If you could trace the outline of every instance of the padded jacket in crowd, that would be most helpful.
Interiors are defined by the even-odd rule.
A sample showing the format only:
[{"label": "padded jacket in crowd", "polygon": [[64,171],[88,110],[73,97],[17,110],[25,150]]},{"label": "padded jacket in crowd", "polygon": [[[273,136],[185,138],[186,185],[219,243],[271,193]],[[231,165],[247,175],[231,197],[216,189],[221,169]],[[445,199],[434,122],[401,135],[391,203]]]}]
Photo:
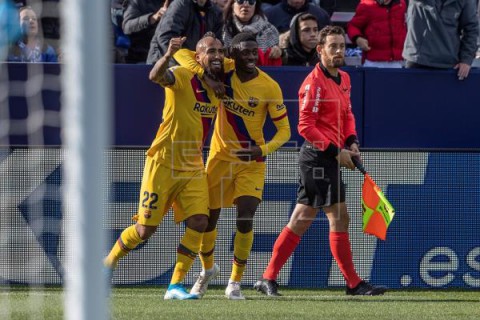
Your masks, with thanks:
[{"label": "padded jacket in crowd", "polygon": [[361,37],[367,39],[371,50],[362,52],[362,58],[372,61],[399,61],[403,60],[402,53],[407,30],[405,18],[406,12],[406,4],[404,0],[394,0],[388,5],[379,5],[376,0],[361,0],[352,19],[347,25],[347,33],[352,42],[356,44],[356,38]]},{"label": "padded jacket in crowd", "polygon": [[276,5],[265,10],[265,14],[269,22],[275,26],[280,33],[284,33],[290,29],[290,22],[295,15],[301,12],[306,12],[310,13],[316,17],[319,25],[319,29],[321,29],[325,26],[330,24],[330,18],[327,12],[323,9],[315,5],[310,3],[309,0],[306,0],[304,5],[300,9],[296,9],[288,4],[287,0],[282,0],[282,2]]},{"label": "padded jacket in crowd", "polygon": [[123,32],[130,37],[131,44],[128,50],[127,63],[144,63],[146,62],[151,39],[155,33],[157,24],[150,24],[149,20],[150,16],[156,13],[164,4],[165,0],[151,0],[147,1],[143,0],[129,0],[123,16]]},{"label": "padded jacket in crowd", "polygon": [[[208,0],[203,8],[199,7],[193,0],[173,0],[169,6],[167,11],[160,21],[150,44],[150,48],[147,60],[147,64],[153,64],[165,54],[168,48],[169,42],[172,37],[186,36],[186,40],[182,47],[195,51],[197,42],[201,39],[206,32],[210,31],[214,32],[218,39],[222,39],[222,30],[223,24],[222,13],[219,8]],[[205,22],[205,27],[203,31],[201,28],[201,10],[205,13],[203,18]]]},{"label": "padded jacket in crowd", "polygon": [[407,60],[421,65],[438,68],[451,68],[460,62],[471,65],[475,56],[477,49],[477,40],[479,29],[476,11],[476,0],[409,0],[407,23],[408,30],[403,53],[403,57]]}]

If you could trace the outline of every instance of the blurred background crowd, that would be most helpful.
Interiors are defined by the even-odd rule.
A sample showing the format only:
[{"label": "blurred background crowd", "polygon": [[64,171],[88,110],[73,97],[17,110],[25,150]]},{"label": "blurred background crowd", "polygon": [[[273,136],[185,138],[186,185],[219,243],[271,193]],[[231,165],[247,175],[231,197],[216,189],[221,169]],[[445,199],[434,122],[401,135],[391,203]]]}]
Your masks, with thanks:
[{"label": "blurred background crowd", "polygon": [[[152,64],[165,53],[170,37],[187,36],[185,47],[194,50],[196,42],[208,31],[213,31],[224,43],[227,49],[234,35],[245,30],[254,33],[259,45],[259,66],[279,66],[283,65],[312,66],[318,62],[316,50],[318,31],[328,24],[341,25],[348,34],[346,56],[347,65],[396,68],[409,67],[446,68],[452,66],[451,55],[456,55],[457,61],[453,66],[463,62],[467,65],[480,66],[478,23],[480,15],[479,0],[452,1],[438,0],[426,1],[416,0],[231,0],[110,0],[111,12],[110,20],[111,28],[112,58],[115,63]],[[61,62],[62,57],[61,38],[60,0],[0,0],[3,6],[9,5],[15,17],[3,23],[11,23],[11,28],[5,28],[2,37],[11,39],[6,59],[12,62]],[[418,36],[422,31],[422,24],[432,24],[438,24],[432,31],[432,37],[435,41],[419,44]],[[426,3],[434,3],[436,16],[430,17],[423,12]],[[429,56],[428,61],[423,60],[421,56]]]}]

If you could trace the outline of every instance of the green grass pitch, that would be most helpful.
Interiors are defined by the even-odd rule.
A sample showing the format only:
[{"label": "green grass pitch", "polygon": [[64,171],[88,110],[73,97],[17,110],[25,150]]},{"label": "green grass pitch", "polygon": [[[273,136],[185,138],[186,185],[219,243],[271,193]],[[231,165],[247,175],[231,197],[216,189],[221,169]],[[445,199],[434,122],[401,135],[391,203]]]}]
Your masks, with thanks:
[{"label": "green grass pitch", "polygon": [[[480,319],[480,291],[476,290],[463,291],[459,290],[396,290],[387,292],[384,296],[370,297],[356,297],[346,296],[343,290],[338,289],[324,290],[297,290],[281,288],[282,298],[268,298],[247,287],[242,289],[247,301],[230,301],[224,298],[224,287],[211,287],[203,299],[187,301],[163,301],[165,287],[121,287],[113,289],[110,300],[111,320],[155,319],[182,320],[234,320],[238,319],[253,320],[289,320],[314,319],[341,320],[368,319],[379,320],[383,319],[416,320],[430,319],[435,320]],[[63,294],[61,288],[32,289],[11,287],[0,291],[3,308],[0,312],[0,319],[63,319]],[[31,301],[37,301],[33,307]]]}]

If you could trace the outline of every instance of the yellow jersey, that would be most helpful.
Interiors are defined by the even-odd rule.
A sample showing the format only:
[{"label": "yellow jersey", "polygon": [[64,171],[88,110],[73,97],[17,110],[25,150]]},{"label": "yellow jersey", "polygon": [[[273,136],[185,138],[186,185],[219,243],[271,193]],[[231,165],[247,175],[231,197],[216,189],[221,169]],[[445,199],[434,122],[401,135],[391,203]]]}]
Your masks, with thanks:
[{"label": "yellow jersey", "polygon": [[[226,96],[221,103],[217,118],[210,148],[209,158],[214,157],[228,161],[240,161],[234,152],[255,145],[261,147],[263,157],[272,153],[289,140],[291,133],[286,108],[284,104],[282,92],[278,83],[264,72],[257,68],[258,76],[253,79],[242,83],[235,72],[235,63],[233,59],[224,58]],[[174,56],[176,62],[203,77],[204,70],[195,60],[195,53],[187,49],[179,49]],[[272,140],[266,144],[263,133],[263,128],[268,112],[277,130]]]},{"label": "yellow jersey", "polygon": [[[281,90],[277,82],[258,68],[258,77],[242,83],[234,70],[225,74],[225,83],[226,93],[221,103],[217,118],[210,148],[210,157],[215,157],[228,161],[240,161],[234,153],[240,149],[258,146],[262,149],[262,155],[265,156],[275,151],[290,138],[290,128]],[[270,142],[266,143],[263,134],[263,128],[268,113],[278,130]]]},{"label": "yellow jersey", "polygon": [[175,79],[174,84],[165,87],[165,102],[163,110],[162,122],[150,147],[147,151],[147,155],[152,157],[159,163],[170,168],[181,171],[192,171],[205,169],[202,152],[204,143],[218,109],[219,103],[212,90],[194,73],[183,67],[172,67],[166,71],[171,72]]}]

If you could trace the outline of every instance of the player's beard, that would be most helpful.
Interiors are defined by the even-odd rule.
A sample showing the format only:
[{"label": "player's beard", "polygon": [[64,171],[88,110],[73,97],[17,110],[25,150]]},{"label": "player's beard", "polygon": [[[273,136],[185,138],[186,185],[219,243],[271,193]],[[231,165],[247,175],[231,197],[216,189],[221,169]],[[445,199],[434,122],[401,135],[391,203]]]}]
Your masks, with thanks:
[{"label": "player's beard", "polygon": [[339,68],[345,66],[345,59],[342,57],[338,57],[334,58],[328,59],[328,63],[327,63],[329,67],[335,68]]},{"label": "player's beard", "polygon": [[215,79],[221,81],[224,77],[224,67],[222,64],[222,67],[213,69],[209,67],[205,69],[205,72],[211,77],[209,78]]}]

